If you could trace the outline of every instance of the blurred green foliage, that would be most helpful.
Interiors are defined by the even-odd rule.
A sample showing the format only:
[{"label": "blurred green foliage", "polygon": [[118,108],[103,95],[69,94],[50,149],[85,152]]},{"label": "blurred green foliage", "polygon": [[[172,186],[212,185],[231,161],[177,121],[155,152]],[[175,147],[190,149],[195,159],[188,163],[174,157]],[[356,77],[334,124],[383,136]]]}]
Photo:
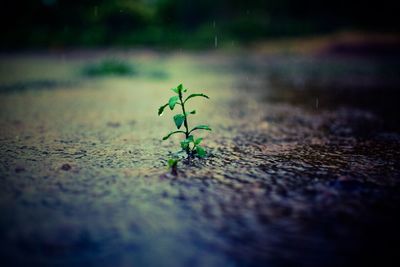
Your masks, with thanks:
[{"label": "blurred green foliage", "polygon": [[121,59],[111,58],[106,58],[99,61],[90,63],[86,65],[80,70],[82,75],[88,77],[95,77],[116,76],[137,77],[141,77],[148,78],[154,80],[163,80],[168,78],[169,74],[165,70],[158,66],[152,66],[150,67],[142,64],[140,65],[125,61]]},{"label": "blurred green foliage", "polygon": [[249,0],[245,1],[235,0],[204,0],[200,1],[178,0],[104,0],[100,1],[90,0],[73,1],[69,0],[27,0],[23,1],[3,0],[0,6],[1,48],[9,49],[25,47],[101,46],[117,45],[121,46],[136,45],[160,47],[208,48],[215,45],[214,38],[218,35],[218,43],[223,44],[234,42],[246,42],[264,38],[321,33],[345,28],[356,29],[388,30],[397,31],[398,25],[395,10],[387,0],[364,2],[361,6],[359,2],[332,0],[321,1],[313,0]]},{"label": "blurred green foliage", "polygon": [[96,64],[92,64],[85,67],[83,70],[84,75],[89,76],[129,76],[134,75],[137,73],[136,69],[132,66],[124,62],[116,60],[111,59],[107,59],[100,62]]}]

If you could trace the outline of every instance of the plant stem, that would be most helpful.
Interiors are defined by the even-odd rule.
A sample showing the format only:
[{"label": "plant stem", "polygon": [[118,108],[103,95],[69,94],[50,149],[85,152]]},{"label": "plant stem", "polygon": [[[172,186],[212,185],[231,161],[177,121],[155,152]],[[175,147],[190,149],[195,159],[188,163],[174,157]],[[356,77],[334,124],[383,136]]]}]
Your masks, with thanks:
[{"label": "plant stem", "polygon": [[[189,136],[189,131],[187,119],[186,114],[185,108],[183,100],[182,93],[183,92],[179,91],[179,97],[182,109],[183,114],[184,116],[184,120],[185,134],[186,140]],[[186,148],[186,152],[188,156],[189,158],[190,156],[190,148],[188,147]]]},{"label": "plant stem", "polygon": [[184,120],[185,134],[186,138],[190,137],[189,136],[189,132],[187,119],[184,105],[182,97],[182,93],[183,92],[179,91],[179,98],[181,103],[182,111],[184,116]]}]

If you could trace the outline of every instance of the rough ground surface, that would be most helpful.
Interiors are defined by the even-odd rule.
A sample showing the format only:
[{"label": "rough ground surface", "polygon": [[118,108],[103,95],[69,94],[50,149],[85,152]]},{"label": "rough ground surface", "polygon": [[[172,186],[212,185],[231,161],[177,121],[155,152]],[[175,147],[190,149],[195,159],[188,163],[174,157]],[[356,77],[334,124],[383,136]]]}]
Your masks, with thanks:
[{"label": "rough ground surface", "polygon": [[[110,51],[43,54],[2,55],[0,69],[0,252],[1,266],[357,266],[395,266],[398,262],[399,225],[400,137],[398,123],[398,66],[392,60],[374,61],[357,58],[280,56],[201,54],[166,54]],[[173,128],[172,113],[167,111],[163,117],[157,117],[157,108],[167,100],[171,93],[168,89],[182,82],[192,91],[208,93],[211,100],[196,99],[191,104],[198,112],[190,123],[207,123],[213,127],[213,133],[201,133],[210,156],[205,160],[180,163],[178,177],[170,176],[165,167],[169,152],[177,150],[179,137],[161,143],[160,138]],[[142,72],[131,77],[84,77],[79,71],[88,63],[108,57],[115,57],[137,64]],[[155,70],[164,75],[150,75]]]}]

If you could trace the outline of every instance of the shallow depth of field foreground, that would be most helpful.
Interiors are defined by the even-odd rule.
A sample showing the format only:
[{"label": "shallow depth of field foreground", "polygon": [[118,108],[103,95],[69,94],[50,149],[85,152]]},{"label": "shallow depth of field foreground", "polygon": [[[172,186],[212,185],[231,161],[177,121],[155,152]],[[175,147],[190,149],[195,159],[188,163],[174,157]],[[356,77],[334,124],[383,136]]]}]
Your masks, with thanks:
[{"label": "shallow depth of field foreground", "polygon": [[[14,266],[330,266],[368,264],[393,260],[395,249],[391,244],[399,241],[398,218],[400,164],[399,159],[400,140],[396,107],[398,81],[390,73],[374,73],[377,63],[392,69],[396,67],[389,58],[382,62],[326,56],[276,56],[257,54],[236,55],[213,52],[193,53],[160,53],[145,51],[113,51],[74,51],[66,53],[37,53],[2,56],[1,83],[0,237],[1,260]],[[205,92],[211,100],[190,102],[199,111],[193,118],[197,123],[209,123],[214,131],[202,133],[208,157],[178,164],[178,176],[171,175],[166,166],[169,153],[179,150],[178,135],[162,142],[161,137],[174,128],[169,112],[158,118],[157,109],[171,94],[170,88],[181,82],[193,92]],[[134,73],[123,76],[89,76],[84,69],[110,58],[117,59],[136,69]],[[362,86],[354,86],[354,80],[365,82]]]}]

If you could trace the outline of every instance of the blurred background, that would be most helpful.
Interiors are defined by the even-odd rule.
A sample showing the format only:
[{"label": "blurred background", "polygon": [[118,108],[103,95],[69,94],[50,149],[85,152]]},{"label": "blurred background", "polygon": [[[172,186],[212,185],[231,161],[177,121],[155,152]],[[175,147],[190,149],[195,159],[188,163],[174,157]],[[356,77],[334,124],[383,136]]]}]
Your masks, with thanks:
[{"label": "blurred background", "polygon": [[222,46],[229,46],[233,44],[245,44],[258,40],[296,36],[308,36],[346,30],[368,31],[394,33],[400,30],[396,10],[388,0],[366,2],[333,0],[322,1],[312,0],[295,1],[287,0],[271,0],[267,1],[257,0],[242,1],[236,0],[208,0],[198,1],[176,0],[105,0],[101,1],[89,0],[79,1],[57,0],[27,0],[23,2],[6,0],[1,3],[1,39],[0,48],[5,49],[32,48],[46,48],[116,46],[139,46],[189,48],[212,48],[215,42]]}]

